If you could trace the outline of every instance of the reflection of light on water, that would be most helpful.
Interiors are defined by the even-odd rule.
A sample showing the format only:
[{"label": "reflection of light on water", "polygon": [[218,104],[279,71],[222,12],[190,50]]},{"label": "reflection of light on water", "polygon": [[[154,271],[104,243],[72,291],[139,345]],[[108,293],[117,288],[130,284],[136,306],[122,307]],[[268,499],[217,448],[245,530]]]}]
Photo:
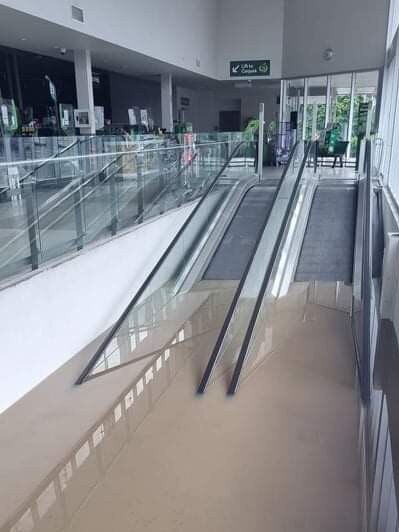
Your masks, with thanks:
[{"label": "reflection of light on water", "polygon": [[[54,520],[54,529],[64,530],[69,521],[79,508],[80,503],[72,509],[67,506],[71,498],[76,497],[75,489],[79,494],[82,487],[74,482],[78,472],[82,470],[82,475],[95,475],[86,485],[85,478],[81,483],[86,492],[81,494],[81,502],[85,499],[100,480],[104,472],[99,470],[102,459],[102,448],[104,443],[114,435],[117,439],[121,435],[115,432],[117,426],[122,425],[128,429],[123,429],[123,440],[121,444],[114,443],[115,457],[130,439],[132,429],[128,418],[134,418],[136,409],[142,419],[151,410],[153,405],[171,383],[179,368],[179,363],[184,360],[183,353],[178,351],[179,347],[173,349],[169,347],[163,350],[154,362],[142,372],[135,384],[122,394],[101,422],[68,458],[64,463],[55,470],[51,480],[29,503],[18,515],[8,527],[1,528],[1,532],[27,532],[43,529],[48,525],[48,519]],[[171,341],[173,345],[185,339],[185,332],[182,328]],[[153,391],[144,392],[151,387],[155,387]],[[146,409],[142,410],[139,405],[145,405]],[[110,459],[107,468],[114,460]],[[153,400],[148,399],[154,396]]]},{"label": "reflection of light on water", "polygon": [[[41,483],[31,498],[5,526],[0,527],[0,532],[37,532],[45,530],[65,530],[73,517],[101,479],[122,449],[132,438],[136,429],[171,384],[191,352],[187,340],[212,329],[214,325],[217,306],[214,294],[208,295],[204,302],[168,342],[165,347],[153,355],[152,360],[118,398],[104,417],[95,424],[64,461],[51,472],[46,482]],[[121,334],[114,338],[108,354],[117,358],[119,351],[118,342],[125,334]],[[106,364],[107,358],[103,355],[95,367],[94,373]],[[139,331],[135,329],[136,339]]]}]

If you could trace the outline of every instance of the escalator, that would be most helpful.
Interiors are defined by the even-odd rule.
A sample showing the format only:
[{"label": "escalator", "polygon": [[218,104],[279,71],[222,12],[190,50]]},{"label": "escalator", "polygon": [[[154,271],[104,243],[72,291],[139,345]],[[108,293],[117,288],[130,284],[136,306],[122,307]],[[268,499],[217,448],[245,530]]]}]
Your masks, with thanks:
[{"label": "escalator", "polygon": [[[79,384],[110,369],[150,358],[173,339],[173,331],[165,325],[172,322],[182,326],[194,311],[193,302],[196,297],[198,308],[211,297],[222,297],[223,303],[219,316],[221,322],[210,361],[200,388],[204,391],[217,361],[231,318],[241,311],[244,315],[240,319],[247,319],[254,300],[251,296],[247,305],[247,291],[256,276],[255,290],[261,282],[263,269],[267,263],[276,237],[276,225],[285,214],[287,201],[291,204],[293,191],[297,187],[305,165],[310,146],[304,154],[303,147],[298,144],[294,148],[280,182],[262,184],[253,179],[244,179],[238,174],[233,178],[226,178],[221,172],[180,230],[143,285],[102,343],[78,379]],[[135,339],[129,344],[119,339],[127,335]],[[185,333],[184,340],[189,339]]]},{"label": "escalator", "polygon": [[[287,166],[278,185],[268,186],[239,180],[233,184],[217,179],[160,261],[147,281],[105,339],[79,378],[79,385],[89,378],[107,373],[109,369],[149,359],[172,342],[178,343],[172,329],[165,334],[162,320],[175,321],[182,328],[193,312],[211,298],[223,294],[223,306],[219,306],[218,325],[213,329],[209,359],[201,370],[198,392],[204,393],[208,385],[231,367],[228,394],[235,394],[253,342],[253,338],[267,301],[276,298],[276,293],[288,292],[291,287],[314,282],[337,283],[348,286],[352,283],[356,229],[358,214],[358,187],[356,179],[339,181],[315,179],[313,166],[315,145],[301,146],[297,144],[294,148]],[[122,335],[140,336],[139,330],[145,331],[145,340],[141,342],[135,339],[133,344],[122,349],[118,340]],[[193,338],[195,334],[183,335],[183,341]],[[210,333],[210,329],[203,329],[200,333]],[[184,313],[186,302],[190,311]]]}]

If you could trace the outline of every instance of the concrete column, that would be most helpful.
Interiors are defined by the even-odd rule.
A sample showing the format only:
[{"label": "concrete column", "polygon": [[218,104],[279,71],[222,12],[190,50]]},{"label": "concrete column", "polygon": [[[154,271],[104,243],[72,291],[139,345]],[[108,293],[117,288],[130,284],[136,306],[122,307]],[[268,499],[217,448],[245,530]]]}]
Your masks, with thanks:
[{"label": "concrete column", "polygon": [[172,74],[161,74],[161,99],[162,121],[162,127],[171,132],[173,131],[173,105],[172,78]]},{"label": "concrete column", "polygon": [[82,110],[89,110],[90,126],[88,127],[80,128],[80,134],[95,134],[96,130],[95,125],[94,98],[92,75],[91,55],[89,50],[75,50],[74,53],[75,77],[76,82],[77,98],[78,108]]}]

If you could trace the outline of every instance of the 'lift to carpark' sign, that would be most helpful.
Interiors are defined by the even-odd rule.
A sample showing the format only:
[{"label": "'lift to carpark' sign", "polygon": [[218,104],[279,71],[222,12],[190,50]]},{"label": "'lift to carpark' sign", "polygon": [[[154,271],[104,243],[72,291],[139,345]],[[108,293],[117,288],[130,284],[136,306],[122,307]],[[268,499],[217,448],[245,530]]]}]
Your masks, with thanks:
[{"label": "'lift to carpark' sign", "polygon": [[270,60],[261,60],[245,61],[230,61],[230,77],[247,77],[266,76],[270,76]]}]

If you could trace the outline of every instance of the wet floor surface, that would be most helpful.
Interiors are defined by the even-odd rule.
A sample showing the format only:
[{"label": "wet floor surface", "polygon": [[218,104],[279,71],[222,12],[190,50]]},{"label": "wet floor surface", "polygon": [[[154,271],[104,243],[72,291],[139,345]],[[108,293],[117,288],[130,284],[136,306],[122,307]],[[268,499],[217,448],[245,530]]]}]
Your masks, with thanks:
[{"label": "wet floor surface", "polygon": [[[348,313],[331,307],[328,297],[311,297],[305,283],[300,290],[277,302],[264,327],[261,353],[251,361],[236,396],[226,397],[226,375],[214,380],[203,397],[195,396],[195,390],[214,336],[211,332],[170,347],[160,355],[94,430],[84,437],[74,453],[61,463],[26,506],[20,509],[18,530],[119,531],[243,531],[300,531],[355,532],[360,530],[360,488],[357,449],[358,406],[353,347]],[[105,384],[107,376],[97,378]]]}]

